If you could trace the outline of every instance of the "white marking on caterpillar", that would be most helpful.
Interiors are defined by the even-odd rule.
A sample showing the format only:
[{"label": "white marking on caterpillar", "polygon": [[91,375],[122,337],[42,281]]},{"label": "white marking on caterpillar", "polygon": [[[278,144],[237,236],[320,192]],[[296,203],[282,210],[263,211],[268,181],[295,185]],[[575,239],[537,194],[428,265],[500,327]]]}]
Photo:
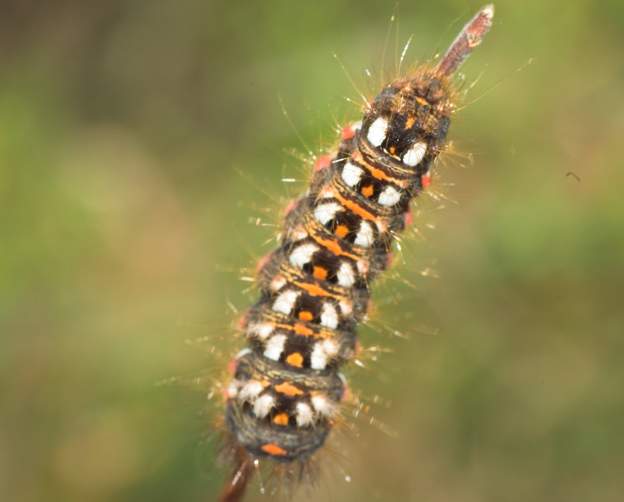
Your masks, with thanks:
[{"label": "white marking on caterpillar", "polygon": [[232,399],[236,397],[238,392],[238,385],[237,381],[234,380],[229,384],[227,388],[226,393],[228,399]]},{"label": "white marking on caterpillar", "polygon": [[425,155],[427,150],[427,144],[423,142],[417,142],[405,153],[402,160],[404,164],[408,166],[413,167],[417,165],[421,162]]},{"label": "white marking on caterpillar", "polygon": [[254,401],[257,397],[262,391],[264,387],[261,383],[255,380],[250,380],[243,386],[238,395],[238,399],[243,402]]},{"label": "white marking on caterpillar", "polygon": [[322,370],[326,368],[328,359],[334,357],[338,352],[338,345],[332,340],[324,340],[315,344],[311,356],[311,368],[318,370]]},{"label": "white marking on caterpillar", "polygon": [[314,213],[315,218],[323,225],[333,219],[336,213],[343,210],[342,206],[337,203],[327,203],[319,205],[315,208]]},{"label": "white marking on caterpillar", "polygon": [[269,394],[266,394],[261,396],[255,401],[253,410],[255,415],[259,418],[263,418],[266,417],[274,405],[275,404],[275,400],[273,396]]},{"label": "white marking on caterpillar", "polygon": [[283,351],[286,340],[286,335],[281,334],[273,336],[269,339],[265,347],[264,356],[271,360],[278,361],[280,358]]},{"label": "white marking on caterpillar", "polygon": [[352,303],[348,300],[341,300],[339,303],[340,308],[343,316],[347,316],[351,315],[352,311]]},{"label": "white marking on caterpillar", "polygon": [[361,259],[356,262],[356,264],[359,274],[364,276],[368,273],[369,269],[369,264],[367,260]]},{"label": "white marking on caterpillar", "polygon": [[255,323],[249,326],[249,334],[255,335],[261,339],[265,339],[274,331],[274,326],[270,323]]},{"label": "white marking on caterpillar", "polygon": [[388,207],[395,205],[399,201],[401,197],[401,193],[391,186],[387,186],[379,195],[378,202],[382,205]]},{"label": "white marking on caterpillar", "polygon": [[334,192],[331,188],[327,187],[328,188],[323,189],[319,195],[319,199],[324,199],[333,198],[334,196]]},{"label": "white marking on caterpillar", "polygon": [[312,405],[315,409],[318,414],[327,417],[331,417],[333,414],[335,409],[335,405],[329,401],[326,396],[318,394],[311,398]]},{"label": "white marking on caterpillar", "polygon": [[287,315],[291,312],[298,297],[301,292],[289,290],[280,294],[276,299],[274,303],[272,308],[274,311],[282,313]]},{"label": "white marking on caterpillar", "polygon": [[374,240],[374,235],[373,230],[370,224],[366,221],[362,221],[360,225],[360,229],[353,244],[363,247],[369,247],[373,244]]},{"label": "white marking on caterpillar", "polygon": [[270,284],[270,289],[275,292],[282,288],[286,283],[287,282],[285,278],[280,275],[276,275]]},{"label": "white marking on caterpillar", "polygon": [[310,262],[312,255],[319,249],[316,245],[309,243],[308,244],[304,244],[296,248],[291,254],[289,259],[291,264],[296,267],[301,268],[307,263]]},{"label": "white marking on caterpillar", "polygon": [[352,286],[355,282],[355,274],[352,266],[346,261],[341,264],[337,273],[338,284],[343,287],[348,288]]},{"label": "white marking on caterpillar", "polygon": [[374,147],[378,147],[382,144],[386,137],[388,126],[387,120],[379,116],[369,127],[367,135],[367,139]]},{"label": "white marking on caterpillar", "polygon": [[313,412],[311,408],[308,404],[303,402],[298,402],[296,408],[297,413],[296,418],[296,422],[299,427],[304,427],[312,424],[313,420]]},{"label": "white marking on caterpillar", "polygon": [[310,359],[311,368],[317,370],[322,370],[326,368],[327,362],[327,355],[323,348],[321,342],[316,343],[312,352]]},{"label": "white marking on caterpillar", "polygon": [[386,232],[387,228],[387,225],[385,220],[380,218],[377,218],[375,222],[377,228],[380,234]]},{"label": "white marking on caterpillar", "polygon": [[338,352],[339,347],[335,340],[329,339],[322,341],[325,352],[332,357],[334,357]]},{"label": "white marking on caterpillar", "polygon": [[244,348],[237,353],[234,359],[238,360],[239,359],[253,352],[252,351],[252,350],[248,348]]},{"label": "white marking on caterpillar", "polygon": [[298,227],[292,232],[292,237],[295,242],[300,241],[307,238],[308,236],[307,231],[302,227]]},{"label": "white marking on caterpillar", "polygon": [[341,176],[343,180],[349,187],[353,187],[357,185],[360,181],[363,174],[363,170],[359,167],[355,165],[350,162],[346,162],[342,170]]},{"label": "white marking on caterpillar", "polygon": [[326,327],[334,329],[338,326],[338,315],[335,307],[330,303],[324,303],[322,308],[321,315],[321,324]]}]

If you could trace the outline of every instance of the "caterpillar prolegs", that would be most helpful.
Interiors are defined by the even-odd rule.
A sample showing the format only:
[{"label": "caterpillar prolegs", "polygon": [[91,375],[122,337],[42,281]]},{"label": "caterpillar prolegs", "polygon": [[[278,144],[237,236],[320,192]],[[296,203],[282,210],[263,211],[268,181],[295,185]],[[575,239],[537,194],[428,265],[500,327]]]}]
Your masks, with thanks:
[{"label": "caterpillar prolegs", "polygon": [[308,191],[289,208],[284,222],[280,247],[259,263],[258,275],[259,299],[246,315],[242,326],[249,344],[234,360],[233,377],[226,390],[225,424],[229,441],[236,460],[235,474],[225,488],[222,500],[236,500],[241,497],[255,461],[264,457],[280,463],[306,462],[324,443],[334,424],[347,385],[339,368],[352,358],[356,350],[356,327],[366,316],[372,281],[386,268],[394,236],[405,228],[411,199],[428,186],[433,163],[444,148],[451,117],[455,107],[452,76],[471,51],[479,45],[492,23],[493,9],[492,5],[482,8],[463,29],[436,66],[424,66],[388,84],[365,108],[362,121],[344,128],[335,153],[318,157]]}]

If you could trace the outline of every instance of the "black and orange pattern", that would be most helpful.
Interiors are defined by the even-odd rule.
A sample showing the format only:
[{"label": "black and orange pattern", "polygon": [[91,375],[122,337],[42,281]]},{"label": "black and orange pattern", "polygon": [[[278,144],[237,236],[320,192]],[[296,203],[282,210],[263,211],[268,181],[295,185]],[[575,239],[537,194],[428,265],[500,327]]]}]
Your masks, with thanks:
[{"label": "black and orange pattern", "polygon": [[280,247],[260,262],[258,269],[259,299],[244,318],[243,326],[249,345],[236,357],[233,378],[227,389],[226,425],[234,443],[252,458],[268,457],[281,462],[304,461],[323,445],[335,421],[347,385],[338,369],[356,353],[356,328],[366,317],[372,282],[387,267],[394,236],[405,228],[411,200],[430,184],[432,165],[444,148],[454,104],[451,75],[470,50],[477,45],[491,24],[492,7],[485,7],[467,24],[438,66],[421,68],[410,75],[392,82],[367,106],[361,123],[345,127],[335,153],[318,157],[308,191],[290,207],[285,219]]}]

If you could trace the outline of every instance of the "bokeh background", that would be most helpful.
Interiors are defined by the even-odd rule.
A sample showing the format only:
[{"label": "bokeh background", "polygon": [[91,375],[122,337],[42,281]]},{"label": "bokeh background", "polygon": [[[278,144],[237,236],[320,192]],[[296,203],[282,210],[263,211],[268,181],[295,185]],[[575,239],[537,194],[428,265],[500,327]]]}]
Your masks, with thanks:
[{"label": "bokeh background", "polygon": [[[387,74],[407,37],[414,35],[405,66],[428,59],[447,44],[480,4],[472,1],[402,2],[398,7],[398,48],[393,1],[233,2],[186,0],[94,2],[1,1],[0,36],[0,496],[3,501],[213,501],[225,473],[214,463],[216,445],[211,424],[219,403],[209,403],[206,394],[239,344],[231,323],[254,297],[244,269],[270,249],[281,205],[303,187],[308,167],[300,160],[306,145],[314,151],[331,142],[337,122],[357,118],[357,93],[332,55],[336,51],[360,89],[375,92],[388,28]],[[485,43],[463,68],[469,83],[480,76],[451,128],[456,152],[440,163],[436,187],[450,200],[422,197],[416,224],[422,235],[406,240],[394,276],[378,287],[372,326],[362,328],[363,345],[381,345],[387,352],[346,373],[365,399],[382,401],[360,422],[360,437],[347,440],[340,464],[353,480],[346,483],[339,469],[309,500],[545,501],[620,501],[624,490],[624,312],[624,222],[622,140],[624,133],[624,3],[614,0],[518,1],[497,1],[496,23]],[[363,424],[372,416],[388,425],[393,435]],[[264,500],[254,486],[248,500]]]}]

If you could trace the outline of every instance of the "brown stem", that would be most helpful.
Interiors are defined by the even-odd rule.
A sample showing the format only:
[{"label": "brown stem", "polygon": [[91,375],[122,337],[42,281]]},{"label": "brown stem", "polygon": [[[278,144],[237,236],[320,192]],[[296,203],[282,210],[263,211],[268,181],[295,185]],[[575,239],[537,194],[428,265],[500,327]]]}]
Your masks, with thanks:
[{"label": "brown stem", "polygon": [[475,47],[479,45],[491,26],[494,13],[494,6],[490,4],[478,10],[480,11],[467,23],[448,49],[437,67],[437,73],[442,76],[449,76],[456,71],[465,60]]},{"label": "brown stem", "polygon": [[243,498],[249,482],[253,476],[254,472],[253,462],[249,455],[241,448],[237,448],[235,456],[236,460],[235,468],[231,476],[224,486],[218,500],[220,502],[240,502]]}]

